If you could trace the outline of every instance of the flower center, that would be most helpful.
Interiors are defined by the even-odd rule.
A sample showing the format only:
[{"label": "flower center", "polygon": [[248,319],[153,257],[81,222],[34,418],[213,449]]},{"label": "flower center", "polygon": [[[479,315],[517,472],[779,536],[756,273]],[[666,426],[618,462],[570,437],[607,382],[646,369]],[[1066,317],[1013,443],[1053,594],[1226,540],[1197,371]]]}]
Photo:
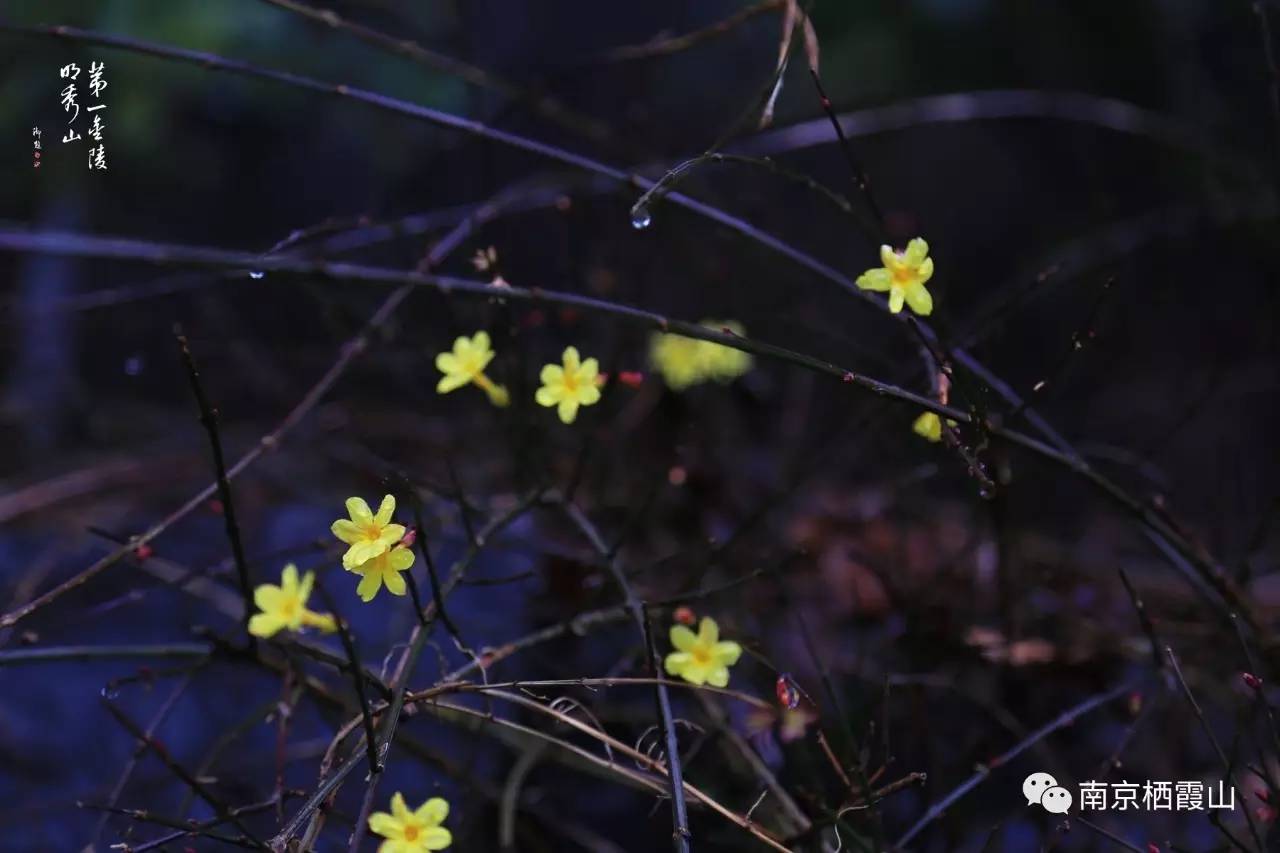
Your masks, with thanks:
[{"label": "flower center", "polygon": [[712,652],[709,646],[701,644],[696,644],[691,652],[694,662],[704,666],[710,664],[712,659]]},{"label": "flower center", "polygon": [[409,824],[404,827],[403,833],[405,842],[406,841],[412,842],[417,840],[420,832],[419,828],[415,825]]},{"label": "flower center", "polygon": [[297,613],[299,609],[299,603],[296,598],[291,597],[284,600],[281,606],[281,613],[287,618],[292,619]]},{"label": "flower center", "polygon": [[572,372],[566,370],[564,374],[564,388],[571,393],[577,392],[578,384],[577,376]]}]

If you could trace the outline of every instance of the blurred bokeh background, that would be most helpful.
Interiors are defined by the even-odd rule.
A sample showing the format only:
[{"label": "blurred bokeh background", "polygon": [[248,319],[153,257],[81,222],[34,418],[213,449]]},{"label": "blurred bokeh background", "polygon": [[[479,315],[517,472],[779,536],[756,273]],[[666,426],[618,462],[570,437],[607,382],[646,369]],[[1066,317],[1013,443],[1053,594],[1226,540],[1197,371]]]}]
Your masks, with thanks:
[{"label": "blurred bokeh background", "polygon": [[[1275,764],[1239,671],[1248,668],[1231,628],[1133,519],[1067,469],[996,441],[977,449],[1001,487],[985,497],[957,451],[911,433],[917,410],[768,359],[737,383],[672,392],[649,370],[647,333],[583,312],[419,291],[408,298],[297,430],[237,479],[233,490],[256,582],[273,581],[286,558],[320,570],[375,669],[409,633],[413,611],[397,598],[360,607],[324,546],[344,497],[380,495],[388,472],[422,484],[437,563],[447,567],[467,544],[451,483],[486,517],[538,483],[567,486],[610,537],[622,535],[636,590],[653,600],[755,577],[691,604],[750,649],[732,684],[768,699],[779,670],[806,686],[846,767],[860,760],[885,783],[917,771],[928,777],[880,802],[878,828],[858,814],[845,824],[846,847],[898,838],[973,771],[1080,701],[1120,688],[1120,695],[990,776],[909,842],[915,850],[1115,849],[1106,836],[1025,807],[1020,780],[1033,769],[1067,780],[1220,778],[1223,770],[1195,715],[1159,672],[1117,569],[1128,572],[1224,744],[1261,771]],[[745,219],[851,278],[877,263],[878,241],[797,46],[766,129],[756,129],[778,56],[785,4],[331,1],[318,8],[486,71],[482,79],[382,49],[276,2],[10,3],[0,14],[0,226],[267,252],[299,229],[322,228],[290,250],[411,271],[448,229],[500,192],[511,208],[478,227],[437,269],[474,277],[473,252],[493,245],[505,281],[615,300],[685,319],[735,318],[754,336],[928,394],[917,338],[878,309],[742,235],[659,201],[647,229],[631,227],[637,193],[539,156],[341,98],[28,29],[59,24],[214,54],[461,115],[655,178],[738,128],[723,150],[778,163],[849,199],[853,212],[760,166],[709,162],[679,189]],[[936,261],[934,324],[947,343],[966,346],[1105,474],[1157,510],[1239,584],[1265,622],[1276,621],[1277,389],[1276,117],[1262,23],[1251,2],[919,0],[818,3],[812,9],[823,81],[898,245],[923,234]],[[26,602],[153,524],[211,480],[208,446],[174,338],[175,324],[190,338],[231,459],[253,448],[318,381],[388,292],[376,285],[4,251],[0,261],[0,611]],[[176,760],[196,767],[225,733],[258,714],[207,772],[229,803],[261,802],[275,784],[282,679],[221,659],[187,677],[163,661],[99,660],[0,666],[0,849],[65,851],[157,837],[160,829],[83,807],[110,799],[136,744],[101,705],[103,693],[144,722],[177,695],[156,734]],[[516,849],[656,849],[670,842],[667,804],[485,732],[469,732],[423,715],[405,725],[433,762],[397,753],[379,790],[450,797],[456,849],[500,849],[494,818],[514,764],[525,760]],[[220,504],[208,503],[153,542],[155,561],[126,560],[0,636],[4,649],[192,641],[195,627],[234,636],[235,587]],[[474,647],[494,646],[619,599],[586,542],[553,513],[532,512],[487,549],[449,609]],[[819,825],[841,801],[840,783],[809,735],[790,741],[727,699],[728,729],[718,732],[697,700],[680,696],[681,714],[702,722],[685,773],[745,812],[760,790],[749,773],[714,756],[740,734]],[[505,660],[490,678],[559,678],[634,672],[633,626],[621,623]],[[640,387],[616,387],[569,428],[531,402],[538,368],[572,342],[609,371],[647,371]],[[437,396],[434,355],[476,328],[491,329],[515,405],[496,413],[477,392]],[[107,171],[87,169],[88,140],[63,144],[60,67],[106,62]],[[1136,849],[1208,849],[1225,841],[1202,813],[1135,812],[1093,818]],[[308,791],[339,714],[303,699],[289,717],[287,784]],[[143,756],[117,803],[185,818],[186,790],[159,761]],[[648,692],[569,692],[630,743],[654,716]],[[1020,430],[1030,427],[999,395],[961,371],[962,398]],[[748,837],[699,811],[694,849],[747,849]],[[345,788],[320,850],[344,849],[363,783]],[[424,686],[464,659],[441,631],[417,671]],[[1258,802],[1255,777],[1226,823],[1239,839]],[[203,596],[173,584],[187,568],[210,576]],[[32,127],[42,129],[41,167],[32,168]]]}]

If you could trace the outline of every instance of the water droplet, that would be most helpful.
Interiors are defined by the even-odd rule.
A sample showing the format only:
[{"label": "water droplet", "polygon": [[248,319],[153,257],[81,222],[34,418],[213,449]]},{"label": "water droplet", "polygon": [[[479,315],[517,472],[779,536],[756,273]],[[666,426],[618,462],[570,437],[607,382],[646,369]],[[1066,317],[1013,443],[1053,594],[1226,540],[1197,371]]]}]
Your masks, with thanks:
[{"label": "water droplet", "polygon": [[100,692],[102,697],[109,700],[116,699],[119,695],[119,689],[113,684],[108,684],[102,688]]},{"label": "water droplet", "polygon": [[135,354],[130,356],[125,360],[123,369],[126,374],[130,376],[137,376],[142,372],[144,365],[144,359],[139,355]]},{"label": "water droplet", "polygon": [[250,278],[257,280],[264,278],[266,272],[254,270],[249,272]]},{"label": "water droplet", "polygon": [[649,227],[652,221],[651,215],[648,209],[642,206],[638,206],[632,209],[632,213],[631,222],[634,229],[638,230],[642,230]]}]

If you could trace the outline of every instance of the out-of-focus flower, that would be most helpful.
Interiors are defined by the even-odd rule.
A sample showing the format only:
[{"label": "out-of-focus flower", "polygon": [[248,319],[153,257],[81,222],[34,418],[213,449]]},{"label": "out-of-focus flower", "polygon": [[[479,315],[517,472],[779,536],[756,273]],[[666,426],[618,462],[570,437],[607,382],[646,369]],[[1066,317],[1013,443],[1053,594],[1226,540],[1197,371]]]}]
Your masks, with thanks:
[{"label": "out-of-focus flower", "polygon": [[343,567],[350,570],[389,550],[399,542],[407,531],[403,525],[390,523],[396,504],[394,496],[387,494],[382,500],[376,515],[372,513],[366,501],[358,497],[348,498],[345,503],[350,519],[340,519],[331,524],[331,531],[340,540],[350,545],[343,557]]},{"label": "out-of-focus flower", "polygon": [[685,605],[680,605],[673,613],[673,617],[674,621],[680,624],[688,626],[695,625],[697,620],[693,609]]},{"label": "out-of-focus flower", "polygon": [[785,743],[789,743],[804,737],[807,728],[818,719],[817,713],[811,708],[807,706],[800,706],[795,708],[786,708],[781,711],[781,717],[778,727],[778,735],[780,740]]},{"label": "out-of-focus flower", "polygon": [[934,273],[934,262],[928,256],[929,246],[923,238],[915,238],[909,242],[905,251],[899,252],[886,245],[881,245],[880,253],[883,267],[865,271],[856,281],[857,286],[864,290],[889,293],[889,310],[895,314],[900,312],[905,301],[917,315],[927,316],[932,312],[933,304],[931,295],[925,286]]},{"label": "out-of-focus flower", "polygon": [[252,616],[249,623],[249,633],[262,638],[269,638],[281,630],[299,631],[303,626],[315,627],[326,632],[337,630],[333,616],[313,612],[307,609],[306,604],[314,584],[314,573],[309,571],[300,579],[295,565],[289,564],[283,568],[280,586],[269,584],[259,585],[254,592],[254,602],[261,612]]},{"label": "out-of-focus flower", "polygon": [[484,249],[477,249],[472,258],[471,261],[475,269],[480,272],[487,272],[497,265],[498,257],[497,252],[495,247],[492,245]]},{"label": "out-of-focus flower", "polygon": [[406,592],[406,581],[400,573],[410,568],[415,560],[415,554],[411,549],[401,546],[397,546],[350,570],[362,576],[356,592],[363,601],[370,602],[384,584],[392,595],[403,596]]},{"label": "out-of-focus flower", "polygon": [[[716,343],[668,333],[660,333],[652,336],[649,359],[671,389],[680,391],[709,380],[728,382],[748,372],[753,364],[750,354]],[[699,325],[718,331],[728,331],[740,336],[746,332],[738,322],[705,319]]]},{"label": "out-of-focus flower", "polygon": [[483,372],[495,356],[488,333],[484,331],[478,331],[472,337],[460,336],[454,342],[452,351],[439,353],[434,364],[444,374],[437,384],[437,393],[446,394],[473,382],[487,394],[494,405],[505,408],[509,403],[509,394],[505,387],[495,383]]},{"label": "out-of-focus flower", "polygon": [[537,403],[546,407],[557,407],[559,418],[567,424],[574,422],[579,406],[591,405],[599,401],[601,394],[597,381],[599,370],[596,358],[581,359],[577,349],[571,345],[564,350],[562,358],[563,365],[545,364],[540,375],[542,386],[537,391],[535,397]]},{"label": "out-of-focus flower", "polygon": [[[935,443],[941,440],[943,431],[941,418],[935,412],[923,412],[913,423],[912,428],[913,432],[931,442]],[[947,426],[953,428],[957,426],[956,421],[948,419]]]},{"label": "out-of-focus flower", "polygon": [[691,629],[681,624],[673,625],[670,631],[670,640],[676,650],[666,656],[664,664],[667,674],[680,677],[696,685],[709,684],[715,687],[725,687],[729,680],[729,667],[735,664],[741,655],[741,646],[736,642],[720,640],[718,624],[710,617],[702,617],[696,636]]},{"label": "out-of-focus flower", "polygon": [[429,799],[416,810],[410,811],[401,793],[396,791],[391,800],[391,813],[375,812],[369,816],[368,823],[370,830],[386,839],[378,848],[378,853],[421,853],[446,849],[452,844],[451,832],[441,825],[448,816],[449,806],[447,801],[438,797]]}]

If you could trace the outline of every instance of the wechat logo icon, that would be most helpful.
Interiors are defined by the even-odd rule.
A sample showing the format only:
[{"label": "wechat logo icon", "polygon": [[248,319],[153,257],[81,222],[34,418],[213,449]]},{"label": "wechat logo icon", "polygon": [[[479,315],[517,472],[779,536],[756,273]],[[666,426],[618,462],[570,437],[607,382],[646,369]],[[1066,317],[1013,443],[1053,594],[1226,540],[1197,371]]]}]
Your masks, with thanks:
[{"label": "wechat logo icon", "polygon": [[1048,773],[1039,772],[1028,775],[1023,783],[1022,790],[1028,805],[1039,804],[1049,812],[1057,814],[1066,814],[1072,804],[1072,795],[1067,789],[1059,786],[1055,778]]}]

